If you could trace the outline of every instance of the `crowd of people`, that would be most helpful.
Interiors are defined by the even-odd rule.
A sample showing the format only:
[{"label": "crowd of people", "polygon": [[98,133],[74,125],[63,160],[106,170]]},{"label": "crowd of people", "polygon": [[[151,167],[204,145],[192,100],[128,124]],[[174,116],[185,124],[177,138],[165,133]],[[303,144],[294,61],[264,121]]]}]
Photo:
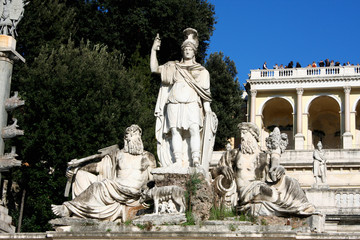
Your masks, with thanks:
[{"label": "crowd of people", "polygon": [[[307,68],[316,67],[328,67],[337,66],[341,66],[341,64],[339,61],[334,62],[334,60],[332,60],[326,59],[325,61],[321,60],[318,63],[318,64],[314,61],[310,64],[307,65]],[[294,68],[294,64],[293,61],[289,61],[288,65],[279,64],[281,65],[275,64],[273,67],[273,69],[283,69]],[[342,66],[354,66],[354,64],[350,64],[349,60],[348,62],[344,63],[343,64]],[[262,69],[269,69],[267,66],[267,62],[264,62]],[[296,62],[295,68],[300,68],[302,67],[300,63],[298,62]],[[359,63],[357,63],[356,66],[359,66]]]}]

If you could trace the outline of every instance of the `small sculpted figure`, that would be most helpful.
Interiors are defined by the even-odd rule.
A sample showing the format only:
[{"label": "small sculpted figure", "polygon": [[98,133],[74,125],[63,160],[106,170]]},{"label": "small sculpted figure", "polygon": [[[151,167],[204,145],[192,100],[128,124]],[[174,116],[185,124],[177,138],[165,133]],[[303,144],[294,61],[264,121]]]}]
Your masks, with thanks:
[{"label": "small sculpted figure", "polygon": [[22,162],[21,160],[17,160],[16,157],[18,156],[16,153],[16,147],[14,146],[13,145],[10,153],[6,153],[2,156],[0,156],[0,171],[6,171],[13,167],[17,167],[21,166]]},{"label": "small sculpted figure", "polygon": [[318,184],[320,180],[318,179],[321,179],[321,183],[326,183],[326,161],[325,152],[322,147],[323,147],[321,141],[319,141],[317,145],[317,149],[314,150],[313,155],[313,172],[316,185],[317,184]]},{"label": "small sculpted figure", "polygon": [[0,16],[1,14],[0,25],[1,26],[0,33],[3,35],[10,35],[14,38],[16,34],[17,36],[16,29],[16,28],[18,24],[23,17],[24,11],[24,5],[25,5],[23,0],[0,0]]},{"label": "small sculpted figure", "polygon": [[[217,119],[215,114],[211,111],[210,104],[212,100],[210,92],[210,79],[209,72],[195,60],[195,56],[198,46],[198,34],[196,30],[189,27],[183,31],[186,38],[181,47],[183,56],[182,61],[170,61],[162,65],[158,64],[156,53],[160,48],[161,41],[159,35],[155,38],[152,48],[150,59],[150,67],[152,72],[161,75],[161,85],[155,110],[156,122],[156,138],[158,142],[157,151],[162,167],[170,166],[175,163],[182,168],[191,165],[195,166],[202,165],[207,171],[208,167],[209,155],[211,156],[217,124]],[[203,138],[207,138],[206,142]]]},{"label": "small sculpted figure", "polygon": [[184,213],[185,211],[185,194],[184,189],[178,186],[174,185],[169,185],[171,186],[153,187],[154,188],[144,190],[141,195],[141,199],[140,202],[144,202],[150,199],[154,199],[154,211],[157,215],[158,214],[159,204],[164,202],[167,201],[172,200],[174,204],[178,205],[179,211],[176,212]]},{"label": "small sculpted figure", "polygon": [[[147,184],[149,180],[152,180],[151,170],[155,168],[156,164],[154,156],[151,153],[144,151],[141,136],[142,131],[138,125],[132,125],[126,129],[124,140],[124,148],[115,150],[110,154],[104,156],[100,162],[87,164],[84,166],[80,166],[76,173],[75,179],[73,183],[73,200],[65,202],[61,205],[52,205],[52,209],[55,215],[62,217],[71,217],[90,218],[102,220],[114,221],[122,216],[122,221],[126,221],[126,217],[125,206],[140,206],[139,200],[142,187]],[[74,174],[74,171],[68,171],[66,175]]]},{"label": "small sculpted figure", "polygon": [[274,129],[266,139],[266,145],[269,151],[270,155],[270,171],[271,173],[272,169],[280,165],[280,161],[281,155],[285,150],[288,144],[288,139],[287,134],[283,133],[281,133],[279,128],[275,127]]},{"label": "small sculpted figure", "polygon": [[11,125],[7,126],[2,129],[2,138],[6,139],[15,137],[16,136],[20,135],[24,135],[24,131],[22,130],[17,129],[17,127],[20,127],[17,124],[17,119],[15,118],[13,118],[14,123]]},{"label": "small sculpted figure", "polygon": [[176,206],[172,200],[171,198],[168,202],[167,212],[171,214],[178,213],[177,208],[176,210]]},{"label": "small sculpted figure", "polygon": [[226,150],[221,157],[217,168],[214,168],[212,174],[215,179],[214,181],[216,193],[218,193],[219,197],[219,202],[217,203],[217,207],[224,206],[229,209],[236,206],[238,199],[235,180],[233,177],[234,173],[233,165],[231,161],[235,158],[239,150],[240,149],[234,148],[236,149],[231,149],[231,144],[227,142]]},{"label": "small sculpted figure", "polygon": [[159,209],[158,210],[160,214],[163,214],[167,212],[167,207],[168,209],[167,202],[162,202],[160,203],[159,204]]},{"label": "small sculpted figure", "polygon": [[184,213],[185,211],[185,192],[183,188],[178,186],[173,185],[169,185],[171,186],[154,187],[150,189],[147,189],[142,192],[140,202],[144,202],[148,200],[153,199],[154,201],[154,211],[157,215],[158,214],[159,204],[170,200],[178,206],[179,210],[179,211],[176,212]]},{"label": "small sculpted figure", "polygon": [[7,99],[5,102],[5,109],[8,111],[10,111],[16,108],[25,104],[25,101],[20,99],[18,96],[18,92],[16,92],[18,91],[14,92],[14,96],[11,96],[13,97]]},{"label": "small sculpted figure", "polygon": [[296,179],[285,176],[285,169],[279,165],[274,166],[269,173],[272,181],[271,183],[265,181],[257,176],[256,172],[263,161],[259,161],[262,153],[258,144],[259,140],[259,128],[253,123],[247,122],[239,124],[241,135],[241,149],[237,150],[233,149],[228,157],[227,161],[220,161],[218,166],[211,171],[213,178],[223,175],[229,181],[235,180],[237,190],[239,207],[240,210],[258,216],[268,216],[311,215],[315,210],[313,205],[308,202],[304,193]]}]

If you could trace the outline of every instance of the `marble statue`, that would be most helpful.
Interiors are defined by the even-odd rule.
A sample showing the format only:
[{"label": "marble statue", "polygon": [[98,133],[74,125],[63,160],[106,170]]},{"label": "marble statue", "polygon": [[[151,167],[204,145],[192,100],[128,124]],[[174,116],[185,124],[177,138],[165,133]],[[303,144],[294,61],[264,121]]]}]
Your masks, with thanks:
[{"label": "marble statue", "polygon": [[160,48],[161,41],[159,35],[155,38],[151,51],[150,62],[151,71],[161,75],[161,86],[159,92],[155,110],[156,122],[156,137],[158,144],[157,151],[161,166],[163,167],[171,166],[175,163],[182,168],[189,166],[202,166],[207,171],[211,157],[217,125],[217,119],[210,106],[211,99],[210,88],[210,78],[209,73],[205,68],[195,61],[195,56],[198,46],[198,34],[196,30],[191,28],[184,29],[185,40],[181,46],[183,57],[180,61],[170,61],[162,65],[158,64],[156,53]]},{"label": "marble statue", "polygon": [[156,186],[150,189],[143,190],[140,202],[144,202],[151,199],[154,201],[154,214],[158,214],[160,209],[160,213],[162,213],[161,210],[165,205],[167,209],[172,209],[171,212],[167,210],[166,212],[171,213],[185,213],[185,192],[183,188],[175,185],[171,185],[169,186],[164,186],[158,187]]},{"label": "marble statue", "polygon": [[313,155],[313,171],[315,182],[316,184],[320,183],[319,179],[321,179],[321,183],[324,184],[326,183],[326,161],[325,152],[322,147],[323,147],[321,141],[319,141],[317,145],[317,149],[314,150]]},{"label": "marble statue", "polygon": [[157,212],[156,210],[155,213],[158,213],[163,214],[167,213],[167,207],[168,209],[167,202],[162,202],[158,204]]},{"label": "marble statue", "polygon": [[171,214],[175,214],[179,212],[176,207],[175,203],[170,199],[168,202],[167,212]]},{"label": "marble statue", "polygon": [[226,151],[230,151],[232,148],[231,144],[229,143],[231,142],[227,142],[226,146],[225,144]]},{"label": "marble statue", "polygon": [[228,182],[235,181],[238,197],[238,206],[241,211],[250,213],[256,216],[268,216],[311,215],[315,210],[314,206],[308,201],[305,194],[301,188],[297,180],[285,175],[285,169],[280,165],[273,166],[269,172],[270,182],[265,181],[256,174],[257,169],[261,167],[261,156],[262,152],[259,146],[259,128],[253,123],[248,122],[239,124],[241,135],[241,149],[234,149],[230,151],[225,159],[219,162],[218,166],[212,170],[212,177],[216,178],[222,175],[226,178]]},{"label": "marble statue", "polygon": [[1,14],[0,25],[1,26],[0,33],[3,35],[11,35],[14,39],[16,34],[17,36],[16,29],[18,24],[22,18],[23,18],[25,1],[21,0],[0,0],[0,16]]},{"label": "marble statue", "polygon": [[285,150],[288,144],[288,139],[287,134],[283,133],[281,134],[279,127],[275,127],[274,129],[266,139],[266,145],[270,153],[270,171],[274,168],[280,165],[280,161],[281,155]]},{"label": "marble statue", "polygon": [[231,149],[231,144],[227,142],[226,150],[221,157],[218,164],[217,168],[213,169],[213,176],[216,176],[214,180],[215,187],[215,191],[218,193],[219,199],[217,203],[217,208],[223,206],[228,209],[230,209],[236,206],[238,201],[238,198],[235,179],[233,178],[234,172],[234,167],[231,162],[236,156],[239,150],[240,149],[234,148],[236,149]]},{"label": "marble statue", "polygon": [[[73,175],[76,172],[75,179],[73,182],[73,188],[74,198],[70,201],[65,202],[61,205],[52,205],[52,209],[55,215],[62,217],[68,217],[89,218],[102,220],[115,221],[121,217],[123,221],[126,221],[126,206],[140,206],[139,200],[141,195],[141,190],[152,179],[151,170],[156,167],[156,162],[154,156],[150,153],[144,150],[141,135],[142,131],[140,127],[136,125],[132,125],[126,129],[124,140],[124,148],[115,150],[102,158],[100,162],[85,164],[84,166],[80,165],[76,171],[72,171]],[[71,175],[68,170],[67,175]]]}]

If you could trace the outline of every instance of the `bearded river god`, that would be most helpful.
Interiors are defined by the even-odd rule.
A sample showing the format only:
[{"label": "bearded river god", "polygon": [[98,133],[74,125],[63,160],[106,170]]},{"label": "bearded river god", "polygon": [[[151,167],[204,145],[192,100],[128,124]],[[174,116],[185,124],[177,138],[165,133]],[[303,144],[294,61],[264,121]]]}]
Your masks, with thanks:
[{"label": "bearded river god", "polygon": [[67,175],[76,173],[72,188],[73,188],[73,200],[65,202],[61,205],[52,205],[52,209],[55,215],[62,217],[71,217],[90,218],[102,220],[114,221],[120,218],[126,222],[126,206],[136,206],[140,205],[139,200],[141,193],[141,188],[148,183],[152,179],[151,170],[156,167],[155,157],[150,153],[144,150],[141,135],[142,131],[140,127],[136,125],[132,125],[126,129],[123,149],[117,149],[102,158],[100,162],[92,163],[79,167],[77,171],[68,172]]},{"label": "bearded river god", "polygon": [[181,46],[182,52],[182,57],[181,61],[171,61],[159,66],[156,53],[160,48],[161,41],[159,35],[155,39],[151,50],[150,63],[151,72],[161,75],[161,85],[155,110],[155,116],[157,117],[156,126],[157,151],[160,162],[163,167],[174,165],[181,167],[196,166],[201,165],[207,172],[208,168],[208,163],[211,157],[217,125],[217,119],[215,114],[211,111],[210,102],[212,101],[210,91],[210,79],[209,72],[195,60],[196,52],[199,44],[197,30],[190,28],[184,29],[185,40]]},{"label": "bearded river god", "polygon": [[[284,167],[280,165],[273,166],[265,177],[261,177],[257,170],[262,169],[262,164],[268,164],[268,162],[261,160],[261,150],[259,144],[260,131],[256,124],[249,122],[245,122],[238,125],[241,135],[241,148],[231,150],[222,156],[217,167],[213,168],[211,172],[213,177],[217,182],[220,180],[229,185],[233,182],[236,186],[236,192],[230,193],[236,196],[236,201],[231,201],[232,206],[243,212],[258,216],[309,216],[313,214],[317,214],[315,207],[308,200],[305,193],[296,179],[286,176]],[[228,190],[223,188],[223,191]],[[229,188],[229,191],[234,189]]]}]

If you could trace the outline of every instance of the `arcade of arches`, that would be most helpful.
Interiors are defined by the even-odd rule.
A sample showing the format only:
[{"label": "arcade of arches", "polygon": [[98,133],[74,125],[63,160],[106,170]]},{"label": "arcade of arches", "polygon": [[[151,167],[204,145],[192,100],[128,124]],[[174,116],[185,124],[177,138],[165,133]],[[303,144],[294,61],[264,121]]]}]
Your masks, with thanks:
[{"label": "arcade of arches", "polygon": [[[346,108],[345,104],[346,98],[337,93],[329,94],[310,94],[299,97],[299,91],[297,96],[287,94],[274,96],[265,95],[261,95],[256,98],[256,107],[254,111],[256,114],[253,118],[254,122],[261,127],[261,145],[265,147],[265,139],[276,126],[283,132],[288,133],[289,142],[288,149],[306,149],[310,150],[314,148],[319,140],[321,140],[325,149],[360,148],[360,113],[360,97],[352,103],[352,112],[348,106],[348,116],[346,117]],[[300,136],[304,139],[300,148],[296,148],[296,136]],[[350,135],[350,147],[344,147],[344,139],[346,134]],[[346,127],[346,118],[349,119],[349,123]],[[301,113],[298,117],[297,112]],[[251,114],[251,108],[248,113]]]}]

